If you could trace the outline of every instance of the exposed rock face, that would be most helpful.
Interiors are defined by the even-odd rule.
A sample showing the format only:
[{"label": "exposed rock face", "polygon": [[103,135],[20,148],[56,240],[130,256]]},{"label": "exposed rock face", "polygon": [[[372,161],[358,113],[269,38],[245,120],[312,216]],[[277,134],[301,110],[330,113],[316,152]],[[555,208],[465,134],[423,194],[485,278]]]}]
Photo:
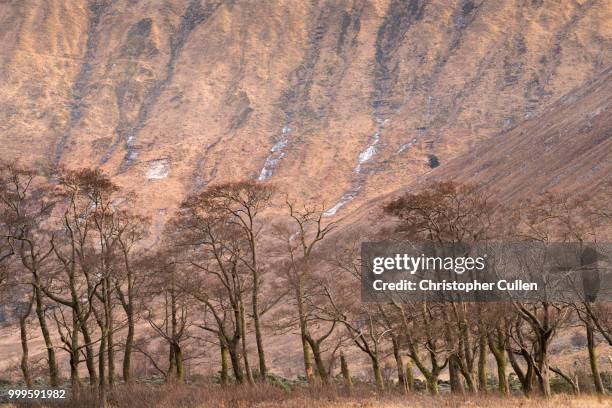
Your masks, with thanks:
[{"label": "exposed rock face", "polygon": [[[607,1],[595,0],[542,2],[538,1],[398,0],[257,1],[187,0],[33,0],[0,2],[0,152],[2,157],[79,167],[86,163],[102,166],[122,184],[137,191],[150,210],[176,205],[187,192],[217,181],[248,178],[280,184],[294,196],[328,203],[331,215],[404,185],[434,167],[441,171],[451,159],[469,152],[475,143],[491,138],[539,115],[572,89],[582,87],[612,64],[612,12]],[[529,140],[541,131],[536,120],[527,132],[515,137]],[[598,137],[610,134],[610,127],[599,130]]]}]

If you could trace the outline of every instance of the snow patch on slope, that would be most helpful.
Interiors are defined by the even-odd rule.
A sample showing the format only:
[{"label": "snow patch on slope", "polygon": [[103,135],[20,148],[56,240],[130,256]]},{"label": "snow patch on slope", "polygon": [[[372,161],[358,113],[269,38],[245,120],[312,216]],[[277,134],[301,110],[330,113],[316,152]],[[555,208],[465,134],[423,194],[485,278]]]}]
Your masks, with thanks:
[{"label": "snow patch on slope", "polygon": [[159,159],[153,160],[149,162],[149,167],[147,171],[146,175],[149,180],[155,180],[162,179],[168,176],[170,164],[168,158]]}]

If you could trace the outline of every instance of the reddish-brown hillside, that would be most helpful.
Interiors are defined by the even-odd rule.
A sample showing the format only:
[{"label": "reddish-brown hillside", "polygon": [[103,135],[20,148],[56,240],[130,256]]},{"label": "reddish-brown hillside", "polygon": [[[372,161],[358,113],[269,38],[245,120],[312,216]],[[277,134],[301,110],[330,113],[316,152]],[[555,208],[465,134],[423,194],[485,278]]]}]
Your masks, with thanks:
[{"label": "reddish-brown hillside", "polygon": [[385,227],[391,220],[383,216],[381,207],[386,202],[406,191],[418,189],[435,180],[450,180],[460,183],[477,183],[495,195],[495,199],[506,202],[534,199],[546,191],[570,194],[577,197],[594,195],[600,200],[605,200],[612,192],[612,97],[612,69],[607,69],[583,87],[574,90],[561,98],[538,116],[526,121],[510,130],[480,142],[472,150],[425,174],[406,186],[373,199],[343,217],[342,222],[348,229],[357,228],[373,232]]},{"label": "reddish-brown hillside", "polygon": [[[541,114],[570,90],[588,83],[612,63],[612,9],[603,0],[523,1],[421,0],[235,1],[189,0],[33,0],[0,2],[0,153],[2,158],[76,167],[100,166],[141,196],[141,205],[151,214],[170,213],[186,193],[209,183],[248,178],[274,182],[300,199],[326,202],[339,216],[363,202],[408,185],[438,162],[444,169],[453,158],[474,150],[474,145]],[[528,144],[541,133],[535,120],[526,132],[510,134]],[[500,143],[495,157],[507,155]],[[581,171],[590,163],[566,169]]]}]

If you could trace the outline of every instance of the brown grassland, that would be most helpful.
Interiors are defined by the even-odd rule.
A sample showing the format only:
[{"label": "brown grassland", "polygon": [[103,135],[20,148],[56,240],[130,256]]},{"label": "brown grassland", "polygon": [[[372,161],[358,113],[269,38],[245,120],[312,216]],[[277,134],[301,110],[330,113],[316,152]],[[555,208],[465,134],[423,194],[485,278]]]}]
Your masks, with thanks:
[{"label": "brown grassland", "polygon": [[[204,386],[168,384],[159,386],[136,385],[127,387],[121,386],[109,392],[108,407],[149,408],[153,407],[166,408],[174,407],[209,408],[283,407],[288,408],[315,407],[336,408],[367,408],[374,407],[387,408],[406,407],[423,408],[452,407],[460,408],[475,407],[492,407],[501,408],[512,407],[533,408],[556,407],[579,408],[600,408],[612,406],[612,398],[608,396],[598,396],[590,395],[574,396],[565,394],[557,395],[547,399],[536,397],[528,399],[522,396],[501,396],[493,393],[486,395],[445,395],[433,396],[416,393],[406,396],[391,392],[379,392],[370,387],[364,386],[355,387],[350,391],[344,388],[324,387],[301,387],[291,390],[268,385],[219,387],[210,385]],[[40,406],[81,408],[96,407],[97,399],[94,393],[85,391],[62,404],[54,403],[46,405],[30,404],[21,404],[12,406]]]}]

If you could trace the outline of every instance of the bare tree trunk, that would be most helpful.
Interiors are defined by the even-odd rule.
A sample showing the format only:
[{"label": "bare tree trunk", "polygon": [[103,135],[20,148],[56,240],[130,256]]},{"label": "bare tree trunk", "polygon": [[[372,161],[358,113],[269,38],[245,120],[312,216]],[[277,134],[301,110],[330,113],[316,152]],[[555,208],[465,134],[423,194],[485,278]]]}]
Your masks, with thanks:
[{"label": "bare tree trunk", "polygon": [[525,362],[527,365],[527,370],[524,372],[518,362],[512,350],[508,349],[508,355],[510,362],[517,377],[521,383],[522,390],[524,395],[529,397],[532,393],[533,389],[534,377],[534,369],[532,361],[524,354],[525,358]]},{"label": "bare tree trunk", "polygon": [[[467,366],[464,356],[460,357],[458,355],[456,360],[458,372],[462,376],[465,381],[465,384],[469,393],[477,393],[477,387],[475,379],[471,368]],[[464,389],[462,392],[466,391],[463,382],[459,377],[460,384]]]},{"label": "bare tree trunk", "polygon": [[71,383],[72,389],[76,390],[80,386],[80,382],[78,370],[78,352],[76,353],[72,349],[70,356],[70,362],[69,360],[70,368],[70,373]]},{"label": "bare tree trunk", "polygon": [[[461,326],[458,335],[458,351],[455,355],[456,359],[455,360],[457,372],[465,379],[465,385],[460,377],[458,379],[456,384],[460,387],[456,389],[458,393],[464,393],[466,385],[469,393],[477,393],[477,388],[476,379],[474,375],[473,368],[474,357],[471,348],[471,338],[465,318],[463,314],[456,316],[457,322]],[[456,311],[456,305],[452,303],[452,308]],[[451,389],[453,381],[451,379]]]},{"label": "bare tree trunk", "polygon": [[244,363],[244,367],[247,381],[250,385],[254,383],[252,374],[249,363],[246,342],[246,327],[244,307],[241,300],[240,302],[240,322],[236,323],[240,325],[242,334],[241,338],[242,344],[242,355]]},{"label": "bare tree trunk", "polygon": [[449,379],[451,388],[451,392],[457,394],[462,394],[465,392],[462,381],[460,376],[460,372],[458,358],[456,355],[453,354],[449,356],[449,361],[448,365],[449,371]]},{"label": "bare tree trunk", "polygon": [[301,337],[303,352],[304,361],[305,373],[306,378],[309,383],[312,383],[314,379],[313,360],[311,349],[306,338],[304,334],[302,334]]},{"label": "bare tree trunk", "polygon": [[258,278],[257,274],[254,274],[253,279],[254,279],[252,299],[253,325],[254,325],[257,348],[258,353],[259,365],[259,373],[261,381],[266,381],[268,373],[266,363],[264,347],[263,342],[263,337],[261,332],[259,316],[258,303],[259,287]]},{"label": "bare tree trunk", "polygon": [[495,356],[497,368],[498,384],[498,391],[503,395],[509,395],[510,390],[509,387],[508,378],[506,372],[507,367],[507,363],[504,351],[502,350],[501,356]]},{"label": "bare tree trunk", "polygon": [[408,344],[410,351],[410,357],[412,362],[414,362],[419,370],[425,378],[427,389],[431,395],[438,395],[439,391],[438,384],[438,377],[445,364],[441,366],[438,364],[435,353],[430,351],[430,358],[432,366],[431,370],[427,369],[424,363],[419,356],[416,348],[409,335],[407,335]]},{"label": "bare tree trunk", "polygon": [[133,313],[133,310],[130,299],[126,312],[127,318],[127,331],[124,349],[122,368],[122,373],[123,379],[126,384],[131,382],[131,357],[133,348],[135,329],[135,325]]},{"label": "bare tree trunk", "polygon": [[586,329],[587,341],[587,345],[589,357],[589,362],[590,366],[596,393],[601,394],[605,394],[605,390],[602,382],[598,366],[593,326],[589,318],[587,316]]},{"label": "bare tree trunk", "polygon": [[433,395],[438,395],[439,393],[438,383],[437,379],[438,380],[436,376],[431,376],[431,375],[426,377],[426,387],[430,394]]},{"label": "bare tree trunk", "polygon": [[126,315],[127,321],[127,331],[124,348],[122,367],[122,374],[124,382],[127,384],[131,382],[131,357],[133,349],[135,330],[134,307],[134,281],[135,283],[134,273],[131,267],[130,258],[130,251],[123,241],[119,241],[122,246],[126,273],[126,279],[127,287],[125,296],[122,291],[120,284],[116,284],[116,291],[119,296],[120,301]]},{"label": "bare tree trunk", "polygon": [[414,390],[414,379],[413,368],[413,364],[411,359],[408,359],[408,360],[405,367],[405,373],[406,385],[409,392],[413,392]]},{"label": "bare tree trunk", "polygon": [[344,380],[345,386],[350,389],[353,385],[352,380],[349,369],[348,363],[347,363],[345,355],[343,353],[340,355],[341,369],[342,375]]},{"label": "bare tree trunk", "polygon": [[[242,309],[239,304],[233,303],[234,323],[234,329],[233,336],[230,338],[225,334],[223,325],[219,322],[219,334],[222,335],[225,340],[225,345],[227,346],[231,361],[235,379],[238,384],[244,383],[244,372],[241,363],[240,349],[242,345],[241,341],[244,336],[243,327],[243,320],[241,316],[241,311]],[[223,340],[220,344],[224,344]]]},{"label": "bare tree trunk", "polygon": [[54,388],[59,387],[59,375],[56,361],[56,357],[54,348],[48,328],[45,315],[44,308],[42,302],[42,294],[38,288],[34,287],[34,293],[36,304],[36,313],[38,318],[39,324],[44,340],[47,351],[48,366],[49,372],[49,385]]},{"label": "bare tree trunk", "polygon": [[373,372],[375,380],[376,383],[379,390],[384,390],[385,387],[380,367],[378,356],[371,354],[370,357],[371,357]]},{"label": "bare tree trunk", "polygon": [[123,353],[122,373],[124,381],[126,384],[131,382],[131,357],[133,348],[134,336],[134,322],[132,316],[128,315],[128,331],[126,336],[124,354]]},{"label": "bare tree trunk", "polygon": [[178,343],[173,343],[173,346],[175,350],[174,352],[174,356],[176,363],[176,379],[180,382],[184,382],[185,372],[182,349]]},{"label": "bare tree trunk", "polygon": [[71,376],[71,384],[73,389],[75,390],[80,387],[81,383],[80,381],[78,368],[79,362],[79,322],[78,317],[75,310],[73,308],[72,312],[73,320],[73,326],[71,342],[70,360]]},{"label": "bare tree trunk", "polygon": [[503,395],[508,395],[510,390],[509,389],[508,379],[506,374],[507,364],[506,351],[504,345],[503,333],[499,327],[497,329],[497,343],[491,334],[488,339],[489,347],[496,361],[498,382],[498,391]]},{"label": "bare tree trunk", "polygon": [[29,354],[27,334],[27,320],[31,312],[32,307],[33,303],[33,294],[30,299],[29,304],[24,314],[20,316],[19,322],[20,328],[20,334],[22,353],[21,361],[20,366],[24,379],[27,388],[32,388],[33,384],[29,369]]},{"label": "bare tree trunk", "polygon": [[109,388],[113,388],[115,383],[115,362],[114,345],[113,326],[112,321],[112,317],[110,323],[109,321],[108,340],[107,354],[108,358],[108,380]]},{"label": "bare tree trunk", "polygon": [[81,332],[83,335],[83,339],[85,343],[86,364],[89,375],[89,384],[92,386],[96,386],[98,381],[97,378],[97,374],[95,366],[93,346],[92,340],[90,335],[89,330],[84,324],[81,320],[80,327]]},{"label": "bare tree trunk", "polygon": [[538,334],[539,342],[539,349],[537,355],[538,372],[536,373],[539,381],[540,390],[545,397],[550,397],[551,393],[550,382],[550,371],[548,359],[548,341]]},{"label": "bare tree trunk", "polygon": [[114,325],[113,316],[112,293],[112,287],[110,278],[105,278],[105,290],[106,292],[104,297],[105,317],[105,321],[107,333],[107,346],[108,368],[108,384],[111,389],[114,387],[115,379],[115,365],[114,342]]},{"label": "bare tree trunk", "polygon": [[176,362],[174,353],[175,353],[174,347],[173,347],[171,343],[169,343],[168,360],[168,366],[167,373],[166,377],[167,381],[173,381],[174,379],[174,374],[176,369],[175,364]]},{"label": "bare tree trunk", "polygon": [[108,303],[106,287],[109,279],[105,278],[102,281],[100,300],[104,309],[101,315],[96,315],[96,319],[100,328],[100,340],[98,356],[98,393],[100,406],[105,406],[106,402],[107,380],[106,375],[107,347],[107,343],[109,336],[109,326]]},{"label": "bare tree trunk", "polygon": [[479,392],[483,393],[487,393],[487,339],[483,329],[479,338],[479,345],[478,368],[478,388]]},{"label": "bare tree trunk", "polygon": [[326,385],[329,383],[329,379],[327,371],[324,364],[321,351],[318,343],[313,341],[312,342],[308,341],[312,349],[317,369],[317,373],[322,383]]},{"label": "bare tree trunk", "polygon": [[226,386],[229,384],[229,374],[228,369],[229,369],[228,365],[229,361],[229,352],[228,347],[223,344],[223,341],[220,346],[221,356],[221,362],[220,379],[221,385]]},{"label": "bare tree trunk", "polygon": [[393,351],[397,369],[398,375],[398,385],[400,388],[402,393],[407,393],[408,389],[405,374],[405,370],[403,360],[400,351],[399,342],[398,344],[397,338],[393,337],[392,338]]},{"label": "bare tree trunk", "polygon": [[99,349],[98,368],[98,397],[100,406],[104,407],[106,403],[106,369],[105,364],[107,333],[103,330],[101,334]]},{"label": "bare tree trunk", "polygon": [[312,357],[311,349],[307,339],[307,325],[305,317],[303,301],[300,290],[296,290],[296,296],[300,327],[301,338],[303,353],[305,371],[305,375],[308,382],[312,383],[314,376]]},{"label": "bare tree trunk", "polygon": [[244,381],[244,374],[241,362],[239,350],[240,346],[237,341],[227,347],[229,352],[235,379],[238,384],[242,384]]}]

